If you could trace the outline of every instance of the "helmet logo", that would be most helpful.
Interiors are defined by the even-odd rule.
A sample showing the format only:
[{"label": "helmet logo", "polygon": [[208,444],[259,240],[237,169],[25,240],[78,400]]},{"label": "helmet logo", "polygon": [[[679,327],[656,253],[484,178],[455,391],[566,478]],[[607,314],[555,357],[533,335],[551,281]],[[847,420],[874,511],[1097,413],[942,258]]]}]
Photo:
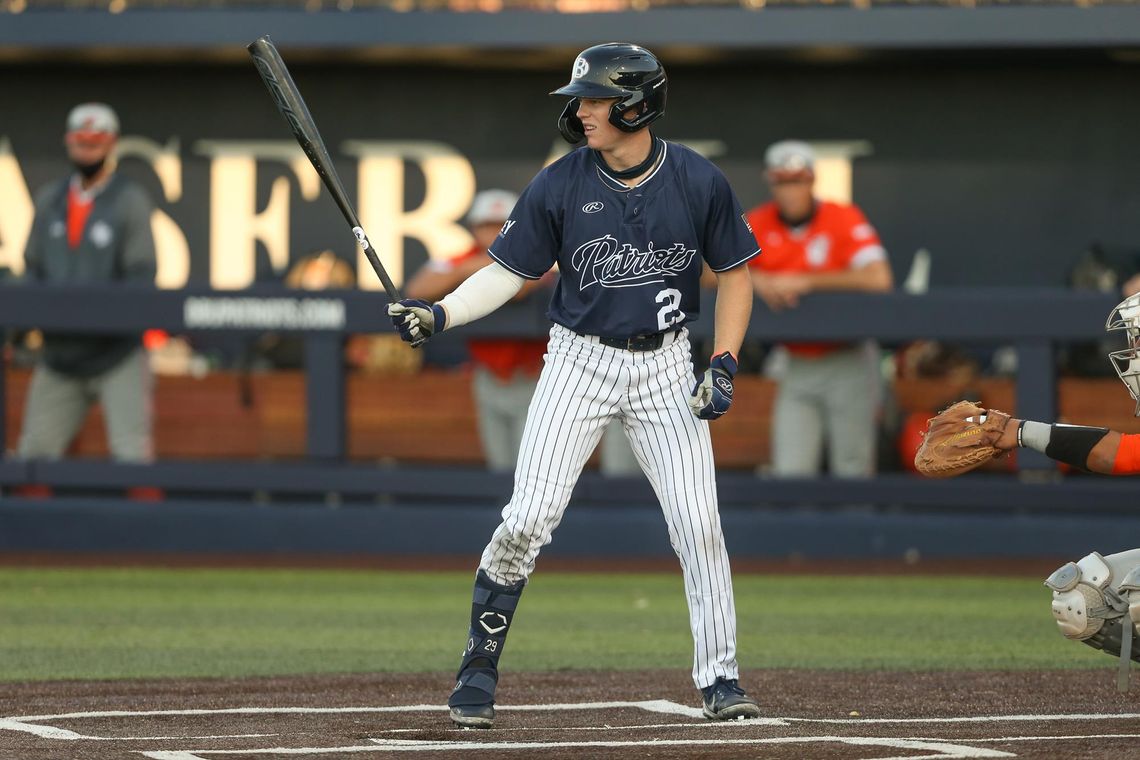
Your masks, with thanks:
[{"label": "helmet logo", "polygon": [[589,62],[584,58],[580,56],[575,61],[572,72],[572,79],[579,79],[585,76],[589,70]]}]

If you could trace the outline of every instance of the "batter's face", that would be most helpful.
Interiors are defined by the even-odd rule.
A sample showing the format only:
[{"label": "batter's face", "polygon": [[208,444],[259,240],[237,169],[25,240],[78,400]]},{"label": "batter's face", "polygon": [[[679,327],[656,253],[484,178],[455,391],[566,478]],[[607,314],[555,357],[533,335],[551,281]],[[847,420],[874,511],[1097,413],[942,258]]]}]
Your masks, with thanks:
[{"label": "batter's face", "polygon": [[628,134],[609,123],[609,115],[613,104],[617,102],[617,98],[601,99],[580,98],[577,115],[582,122],[586,137],[588,146],[595,150],[604,151],[611,150],[619,144]]},{"label": "batter's face", "polygon": [[767,177],[774,201],[784,217],[795,219],[806,217],[810,213],[813,202],[813,193],[814,177],[809,173],[802,173],[789,177],[780,175],[769,171]]}]

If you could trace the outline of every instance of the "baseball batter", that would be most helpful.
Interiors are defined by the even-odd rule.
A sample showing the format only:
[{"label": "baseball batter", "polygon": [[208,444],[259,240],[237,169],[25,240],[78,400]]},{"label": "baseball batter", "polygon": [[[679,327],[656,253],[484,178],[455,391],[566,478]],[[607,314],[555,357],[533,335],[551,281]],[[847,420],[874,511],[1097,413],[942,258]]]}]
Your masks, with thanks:
[{"label": "baseball batter", "polygon": [[[738,686],[733,585],[719,517],[708,421],[727,413],[732,401],[736,358],[751,314],[752,286],[745,264],[759,252],[740,205],[721,171],[693,151],[655,137],[647,127],[664,114],[667,86],[665,70],[653,54],[637,45],[613,43],[587,48],[575,59],[570,82],[553,93],[571,98],[557,124],[567,141],[587,143],[541,171],[528,185],[489,251],[493,261],[436,304],[405,299],[388,308],[401,337],[416,346],[436,333],[482,317],[505,303],[528,280],[537,279],[557,263],[561,274],[549,310],[552,326],[545,362],[529,411],[511,499],[482,557],[475,582],[469,632],[449,706],[451,719],[460,726],[486,728],[493,724],[499,660],[518,602],[541,547],[550,542],[581,471],[609,421],[618,418],[660,501],[672,545],[681,561],[694,641],[693,679],[703,693],[703,714],[712,719],[759,717],[759,705]],[[714,353],[705,372],[695,382],[686,325],[698,316],[702,259],[718,274]]]}]

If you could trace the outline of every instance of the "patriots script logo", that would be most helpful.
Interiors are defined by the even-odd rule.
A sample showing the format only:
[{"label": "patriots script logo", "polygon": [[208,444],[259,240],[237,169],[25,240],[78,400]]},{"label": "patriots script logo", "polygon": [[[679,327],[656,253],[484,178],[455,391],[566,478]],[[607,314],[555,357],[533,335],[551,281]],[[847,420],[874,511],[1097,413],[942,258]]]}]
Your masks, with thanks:
[{"label": "patriots script logo", "polygon": [[629,287],[664,281],[664,276],[681,274],[689,266],[697,251],[678,242],[666,248],[655,248],[651,242],[648,249],[643,251],[627,243],[620,243],[609,234],[586,242],[577,248],[571,258],[572,266],[582,274],[580,288],[584,290],[595,283],[605,287]]}]

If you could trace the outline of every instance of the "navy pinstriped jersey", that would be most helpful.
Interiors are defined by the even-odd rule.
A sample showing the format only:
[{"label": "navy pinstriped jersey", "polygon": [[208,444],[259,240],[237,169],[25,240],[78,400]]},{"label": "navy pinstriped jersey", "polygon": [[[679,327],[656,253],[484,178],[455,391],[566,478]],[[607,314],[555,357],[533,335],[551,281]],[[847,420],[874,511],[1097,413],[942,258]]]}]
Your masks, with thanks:
[{"label": "navy pinstriped jersey", "polygon": [[623,338],[665,331],[695,319],[699,315],[701,259],[718,273],[741,265],[760,252],[737,199],[720,169],[689,148],[665,141],[662,158],[655,169],[633,189],[614,178],[590,148],[579,148],[541,171],[526,188],[489,252],[493,259],[520,276],[536,280],[557,263],[561,274],[548,313],[551,320],[578,333]]}]

